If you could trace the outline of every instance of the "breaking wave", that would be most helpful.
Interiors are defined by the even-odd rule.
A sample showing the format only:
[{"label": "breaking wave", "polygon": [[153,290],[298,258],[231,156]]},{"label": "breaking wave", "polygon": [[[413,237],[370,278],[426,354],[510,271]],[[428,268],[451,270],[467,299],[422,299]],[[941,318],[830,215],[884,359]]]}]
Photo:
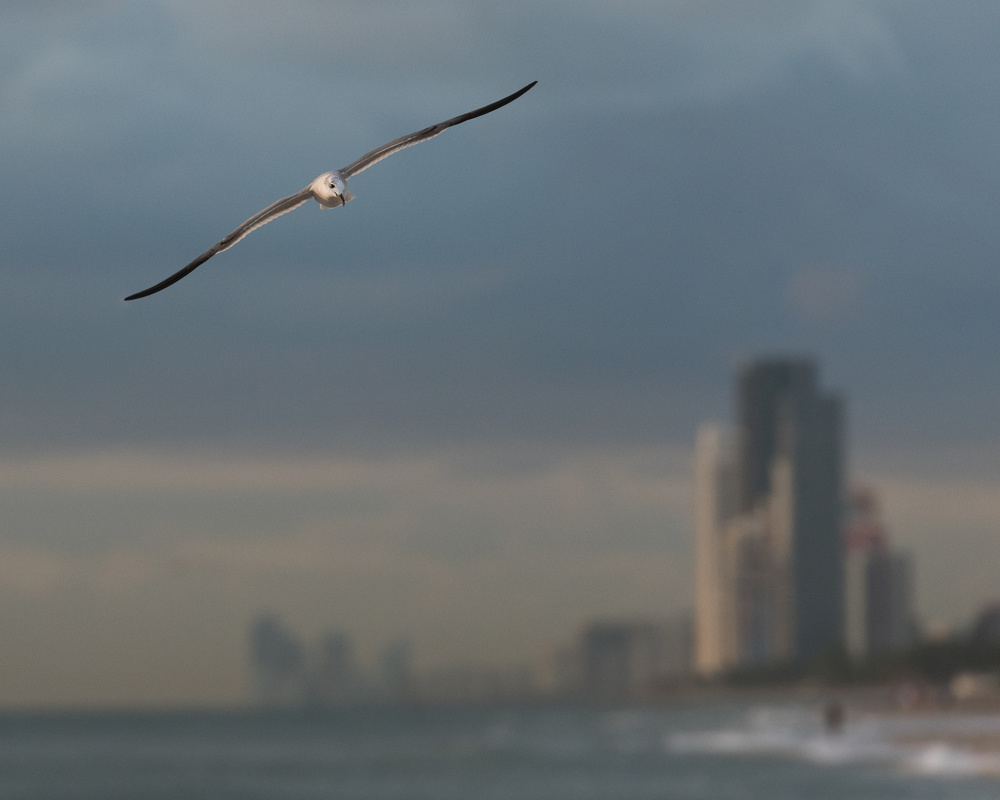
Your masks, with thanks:
[{"label": "breaking wave", "polygon": [[765,756],[796,759],[822,765],[867,764],[882,765],[907,774],[950,777],[973,776],[1000,776],[1000,715],[946,714],[870,715],[847,721],[837,733],[824,729],[821,711],[800,706],[753,708],[732,724],[715,729],[667,734],[665,743],[668,751],[677,754],[693,753],[726,756]]}]

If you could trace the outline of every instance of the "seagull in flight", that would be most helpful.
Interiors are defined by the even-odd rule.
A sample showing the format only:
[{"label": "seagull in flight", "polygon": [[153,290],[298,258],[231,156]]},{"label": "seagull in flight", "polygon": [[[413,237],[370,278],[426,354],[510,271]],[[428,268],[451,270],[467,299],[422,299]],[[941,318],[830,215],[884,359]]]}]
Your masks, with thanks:
[{"label": "seagull in flight", "polygon": [[365,154],[344,168],[321,174],[301,191],[277,201],[245,221],[232,232],[180,270],[154,286],[126,297],[126,301],[146,297],[162,290],[178,281],[217,254],[230,248],[251,232],[278,217],[293,210],[311,199],[315,199],[323,209],[329,209],[342,206],[355,197],[348,191],[347,180],[398,151],[430,139],[442,133],[445,129],[494,111],[518,98],[532,88],[538,81],[534,81],[514,93],[488,105],[393,140]]}]

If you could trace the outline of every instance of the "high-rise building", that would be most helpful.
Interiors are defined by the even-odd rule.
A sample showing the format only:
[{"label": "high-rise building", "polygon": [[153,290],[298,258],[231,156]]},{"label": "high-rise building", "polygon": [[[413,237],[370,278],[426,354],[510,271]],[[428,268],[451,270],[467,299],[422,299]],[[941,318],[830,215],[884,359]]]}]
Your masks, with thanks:
[{"label": "high-rise building", "polygon": [[738,466],[741,513],[774,502],[774,476],[785,474],[784,508],[776,511],[786,519],[785,541],[776,541],[778,561],[788,558],[786,568],[788,595],[789,654],[802,659],[843,643],[843,521],[842,410],[839,398],[818,390],[815,363],[809,360],[769,359],[750,362],[740,371],[737,398],[740,424]]},{"label": "high-rise building", "polygon": [[731,442],[719,425],[705,424],[698,429],[695,452],[695,650],[694,667],[701,674],[716,674],[736,664],[734,622],[732,618],[734,603],[732,581],[728,578],[726,536],[727,524],[736,512],[736,482],[735,453]]},{"label": "high-rise building", "polygon": [[916,635],[912,599],[912,568],[909,556],[891,549],[888,533],[880,518],[877,496],[872,490],[860,487],[851,492],[850,517],[846,532],[845,619],[847,651],[856,658],[902,649],[911,644]]},{"label": "high-rise building", "polygon": [[729,657],[730,663],[741,665],[762,665],[787,655],[783,644],[788,638],[783,626],[785,599],[781,592],[784,583],[780,576],[783,566],[775,557],[773,545],[770,513],[765,505],[752,512],[738,515],[731,520],[727,529],[727,566],[732,592],[727,597],[733,605],[727,616],[731,619]]},{"label": "high-rise building", "polygon": [[715,425],[699,428],[695,459],[696,617],[696,669],[705,675],[735,666],[814,656],[844,641],[844,603],[842,412],[840,399],[818,389],[816,363],[802,359],[768,359],[751,362],[739,371],[736,396],[738,431],[734,448]]},{"label": "high-rise building", "polygon": [[872,553],[868,565],[867,577],[869,602],[868,611],[868,651],[873,654],[898,651],[912,644],[915,637],[915,625],[912,612],[912,570],[911,561],[908,554],[886,550],[877,550]]},{"label": "high-rise building", "polygon": [[813,362],[802,360],[761,360],[745,364],[739,371],[737,387],[737,412],[739,432],[738,476],[739,494],[739,510],[743,512],[752,511],[755,506],[770,495],[772,468],[781,444],[788,445],[789,424],[802,406],[800,399],[815,394],[816,370]]},{"label": "high-rise building", "polygon": [[857,488],[851,492],[849,518],[845,535],[845,640],[847,651],[855,658],[863,657],[869,653],[869,566],[872,552],[887,549],[886,533],[878,514],[876,497],[869,489]]}]

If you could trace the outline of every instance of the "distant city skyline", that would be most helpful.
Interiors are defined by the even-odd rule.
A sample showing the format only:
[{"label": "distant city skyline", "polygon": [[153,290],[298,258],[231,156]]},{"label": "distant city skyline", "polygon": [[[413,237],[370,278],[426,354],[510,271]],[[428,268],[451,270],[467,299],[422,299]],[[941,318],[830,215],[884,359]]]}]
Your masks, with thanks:
[{"label": "distant city skyline", "polygon": [[374,661],[359,660],[354,637],[344,630],[329,630],[316,641],[305,641],[293,626],[272,613],[264,613],[253,619],[248,632],[247,665],[255,686],[245,699],[246,704],[271,709],[331,709],[351,706],[516,701],[608,703],[658,701],[672,696],[691,681],[693,662],[691,619],[686,616],[635,616],[581,620],[570,639],[554,642],[523,663],[497,663],[487,660],[458,661],[421,669],[415,666],[413,645],[407,638],[384,644]]}]

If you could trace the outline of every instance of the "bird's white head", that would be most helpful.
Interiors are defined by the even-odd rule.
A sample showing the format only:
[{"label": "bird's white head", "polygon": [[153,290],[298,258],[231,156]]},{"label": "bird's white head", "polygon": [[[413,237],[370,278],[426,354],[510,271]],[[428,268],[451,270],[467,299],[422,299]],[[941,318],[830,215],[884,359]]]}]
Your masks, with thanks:
[{"label": "bird's white head", "polygon": [[320,205],[324,208],[334,208],[345,204],[354,197],[347,189],[346,181],[336,172],[328,172],[316,178],[312,183],[310,188]]}]

